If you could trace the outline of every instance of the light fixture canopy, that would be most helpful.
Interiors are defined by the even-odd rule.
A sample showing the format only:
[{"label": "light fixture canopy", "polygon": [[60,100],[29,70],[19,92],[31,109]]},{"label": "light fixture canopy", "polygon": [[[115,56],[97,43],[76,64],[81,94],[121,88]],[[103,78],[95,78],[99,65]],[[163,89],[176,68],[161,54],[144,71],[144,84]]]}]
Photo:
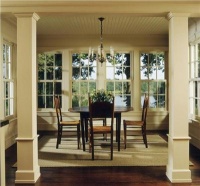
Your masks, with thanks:
[{"label": "light fixture canopy", "polygon": [[110,55],[109,59],[106,58],[106,54],[104,50],[103,41],[103,22],[105,18],[101,17],[98,18],[100,22],[100,46],[98,48],[97,53],[97,57],[95,57],[94,52],[94,48],[93,50],[90,46],[89,51],[89,58],[91,61],[96,60],[102,64],[108,60],[110,61],[110,60],[114,59],[114,50],[111,46],[110,49]]}]

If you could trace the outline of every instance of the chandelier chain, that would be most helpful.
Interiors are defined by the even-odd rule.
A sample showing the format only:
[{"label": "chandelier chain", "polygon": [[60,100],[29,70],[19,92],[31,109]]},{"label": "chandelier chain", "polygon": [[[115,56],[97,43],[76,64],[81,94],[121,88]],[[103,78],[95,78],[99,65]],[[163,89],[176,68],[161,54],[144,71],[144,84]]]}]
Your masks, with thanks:
[{"label": "chandelier chain", "polygon": [[101,17],[99,18],[98,18],[100,22],[100,47],[99,45],[98,50],[97,57],[95,57],[93,53],[94,53],[94,51],[90,46],[89,51],[89,60],[92,61],[96,59],[96,60],[102,64],[107,61],[113,61],[114,59],[114,51],[112,47],[110,47],[110,54],[109,58],[107,58],[105,52],[104,53],[103,42],[103,20],[106,18]]}]

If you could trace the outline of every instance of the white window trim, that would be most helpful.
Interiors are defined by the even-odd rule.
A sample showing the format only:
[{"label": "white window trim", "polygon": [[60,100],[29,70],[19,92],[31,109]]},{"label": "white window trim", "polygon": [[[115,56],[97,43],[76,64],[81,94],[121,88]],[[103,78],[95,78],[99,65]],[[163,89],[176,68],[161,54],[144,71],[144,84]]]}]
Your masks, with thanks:
[{"label": "white window trim", "polygon": [[[155,50],[156,51],[148,50],[140,50],[139,53],[139,66],[138,64],[139,71],[138,69],[139,73],[139,77],[140,85],[139,90],[141,90],[141,83],[144,81],[153,82],[157,82],[162,81],[160,82],[165,82],[165,107],[163,108],[159,108],[155,107],[157,108],[149,107],[150,112],[151,111],[160,112],[160,111],[162,112],[166,112],[168,107],[168,87],[167,70],[167,57],[166,50],[157,50],[159,51]],[[163,52],[164,53],[165,59],[165,65],[164,63],[165,72],[164,79],[157,79],[157,78],[153,80],[148,79],[150,78],[145,79],[141,79],[141,77],[140,72],[141,74],[140,67],[140,57],[142,53],[146,53],[150,54],[151,52],[151,54],[156,53],[156,54],[161,53]],[[141,99],[141,103],[139,103],[140,109],[141,107],[142,101]],[[141,92],[138,93],[141,95]],[[149,91],[148,89],[148,93],[149,95]]]},{"label": "white window trim", "polygon": [[[16,117],[16,74],[16,68],[15,57],[16,57],[14,49],[16,48],[14,44],[15,43],[10,42],[3,38],[1,38],[1,43],[2,43],[0,47],[0,56],[1,60],[0,69],[1,67],[0,75],[2,91],[1,89],[0,94],[0,105],[4,105],[1,107],[0,108],[0,119],[4,120],[5,119],[11,119],[15,117]],[[13,107],[12,105],[13,110],[13,114],[7,116],[6,117],[4,107],[5,109],[4,102],[4,91],[5,93],[4,86],[4,82],[5,82],[3,78],[3,44],[6,44],[11,46],[11,69],[12,79],[8,82],[12,82],[13,84]]]},{"label": "white window trim", "polygon": [[[196,77],[194,77],[194,73],[191,72],[193,68],[193,71],[197,70],[199,70],[194,68],[195,66],[191,64],[193,64],[198,61],[198,46],[196,45],[200,44],[200,39],[199,39],[195,41],[191,43],[190,42],[189,53],[190,56],[189,61],[189,112],[188,114],[190,119],[196,121],[200,121],[200,112],[197,116],[195,112],[195,107],[194,102],[195,100],[199,100],[200,103],[200,98],[195,98],[194,93],[195,95],[195,89],[194,82],[196,81],[200,83],[200,78]],[[197,94],[200,95],[200,93]]]},{"label": "white window trim", "polygon": [[[106,83],[109,81],[118,82],[115,80],[110,80],[106,79],[106,63],[103,63],[97,62],[97,71],[96,88],[97,90],[102,89],[106,89]],[[132,100],[133,94],[133,85],[132,87],[133,81],[133,76],[132,74],[133,66],[131,62],[133,59],[132,54],[133,56],[133,52],[132,52],[128,50],[126,51],[118,51],[115,53],[129,53],[130,55],[130,79],[121,81],[125,82],[127,81],[131,83],[131,107],[133,104],[133,98]],[[84,51],[84,50],[82,51],[71,51],[70,54],[71,59],[70,62],[70,69],[72,68],[72,57],[71,57],[73,53],[88,53],[88,51]],[[72,85],[72,79],[71,80],[72,74],[72,70],[70,70],[70,81],[70,85]],[[70,106],[72,106],[71,99],[70,101]],[[72,90],[72,86],[70,87],[70,91]],[[71,96],[72,98],[72,94],[71,92]],[[106,52],[107,54],[107,51]]]},{"label": "white window trim", "polygon": [[[53,112],[56,110],[53,108],[38,108],[38,91],[37,93],[37,112],[45,112],[50,113],[48,112]],[[61,50],[57,51],[47,52],[40,52],[36,54],[38,55],[39,53],[52,54],[56,54],[58,53],[62,54],[62,69],[63,67],[64,68],[63,59],[63,51]],[[64,69],[63,70],[62,75],[62,80],[58,80],[58,82],[62,82],[61,83],[63,87],[63,81],[64,83],[63,79],[64,75],[63,76]],[[56,82],[57,80],[44,80],[45,83],[49,81],[50,82],[54,82],[52,81]],[[39,83],[38,78],[38,66],[37,67],[37,73],[36,71],[37,75],[37,87],[38,85],[38,81]],[[43,80],[40,81],[43,82]],[[63,95],[63,90],[62,93]],[[36,64],[38,65],[38,63]]]}]

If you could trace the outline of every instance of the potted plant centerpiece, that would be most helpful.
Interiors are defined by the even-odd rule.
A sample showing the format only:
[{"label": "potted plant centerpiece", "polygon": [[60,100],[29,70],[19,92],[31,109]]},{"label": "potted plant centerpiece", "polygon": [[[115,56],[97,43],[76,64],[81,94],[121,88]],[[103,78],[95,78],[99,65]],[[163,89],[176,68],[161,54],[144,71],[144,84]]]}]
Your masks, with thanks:
[{"label": "potted plant centerpiece", "polygon": [[107,91],[103,89],[99,89],[101,90],[96,90],[91,93],[90,95],[92,102],[110,102],[112,101],[113,93],[111,91]]}]

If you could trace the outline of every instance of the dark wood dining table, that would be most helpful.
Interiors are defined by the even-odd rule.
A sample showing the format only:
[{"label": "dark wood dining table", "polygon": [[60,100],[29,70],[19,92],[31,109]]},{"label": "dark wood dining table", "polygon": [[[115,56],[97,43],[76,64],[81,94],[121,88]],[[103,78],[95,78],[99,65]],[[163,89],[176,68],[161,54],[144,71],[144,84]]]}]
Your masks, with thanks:
[{"label": "dark wood dining table", "polygon": [[[118,143],[118,151],[120,151],[120,141],[121,125],[121,114],[124,112],[128,112],[133,110],[133,108],[128,106],[115,106],[114,111],[114,116],[116,119],[116,140]],[[74,108],[69,108],[69,111],[72,112],[76,113],[80,113],[80,117],[81,127],[82,137],[83,151],[85,151],[85,125],[86,121],[89,117],[89,107],[72,107]]]}]

